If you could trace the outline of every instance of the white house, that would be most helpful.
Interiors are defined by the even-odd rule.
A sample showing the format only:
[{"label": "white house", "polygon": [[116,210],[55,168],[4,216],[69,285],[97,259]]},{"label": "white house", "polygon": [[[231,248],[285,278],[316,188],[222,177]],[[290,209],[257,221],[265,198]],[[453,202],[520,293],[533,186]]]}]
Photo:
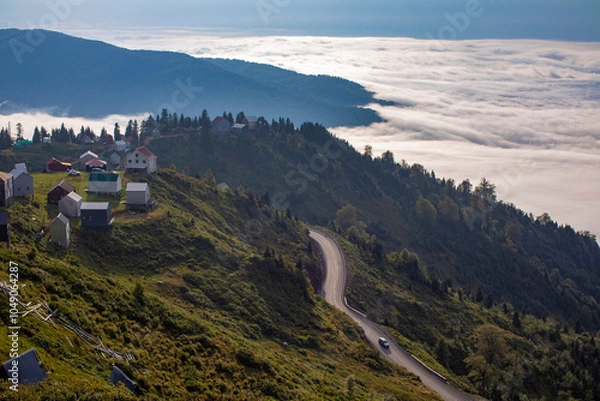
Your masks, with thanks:
[{"label": "white house", "polygon": [[13,170],[9,173],[13,175],[13,197],[22,197],[34,194],[34,181],[32,176],[28,174],[26,170]]},{"label": "white house", "polygon": [[16,163],[13,170],[10,171],[10,174],[13,175],[13,197],[21,197],[29,195],[33,195],[34,191],[33,181],[34,181],[32,176],[28,174],[28,171],[25,163]]},{"label": "white house", "polygon": [[90,193],[103,194],[113,196],[120,196],[122,188],[122,183],[120,174],[113,172],[91,172],[88,182],[88,190]]},{"label": "white house", "polygon": [[67,249],[70,244],[70,238],[71,232],[70,221],[66,216],[61,213],[50,223],[50,232],[51,240],[61,246]]},{"label": "white house", "polygon": [[79,217],[81,208],[83,201],[82,197],[75,192],[71,192],[66,196],[61,199],[58,204],[60,213],[68,217]]},{"label": "white house", "polygon": [[157,168],[157,158],[151,151],[144,147],[140,147],[131,152],[126,155],[125,160],[125,168],[127,173],[146,173],[148,174],[156,172]]},{"label": "white house", "polygon": [[126,202],[128,206],[138,206],[136,205],[144,206],[148,205],[150,201],[149,183],[139,183],[129,182],[126,187]]},{"label": "white house", "polygon": [[82,168],[90,161],[99,159],[98,155],[88,150],[79,157],[79,164]]}]

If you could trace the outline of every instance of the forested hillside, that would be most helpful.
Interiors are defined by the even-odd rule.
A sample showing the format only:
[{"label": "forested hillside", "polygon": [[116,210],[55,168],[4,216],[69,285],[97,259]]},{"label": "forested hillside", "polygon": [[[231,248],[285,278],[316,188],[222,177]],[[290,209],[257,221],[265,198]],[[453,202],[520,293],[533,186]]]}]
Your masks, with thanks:
[{"label": "forested hillside", "polygon": [[[67,262],[119,278],[139,275],[144,294],[202,310],[202,322],[166,318],[155,311],[135,321],[140,328],[155,327],[187,335],[196,328],[177,328],[182,320],[187,325],[215,323],[210,330],[230,329],[241,336],[251,333],[248,347],[285,342],[299,346],[298,357],[276,366],[302,366],[319,352],[347,349],[342,355],[359,364],[331,374],[338,377],[366,369],[392,371],[364,345],[353,349],[362,340],[347,320],[331,311],[312,292],[319,287],[321,275],[311,254],[305,227],[300,221],[328,227],[337,237],[349,257],[352,272],[347,293],[349,302],[389,329],[409,350],[466,390],[478,392],[489,399],[575,399],[590,400],[600,398],[596,379],[600,366],[597,332],[600,327],[600,249],[593,234],[558,225],[547,215],[533,216],[497,199],[494,184],[484,179],[474,184],[443,179],[419,165],[409,165],[388,151],[379,157],[358,152],[317,124],[306,123],[298,128],[289,120],[259,120],[255,130],[241,134],[211,133],[208,112],[195,118],[166,112],[128,125],[126,135],[157,153],[159,164],[170,168],[149,181],[157,188],[159,204],[170,206],[159,210],[153,219],[116,225],[110,234],[97,235],[81,230]],[[21,160],[40,170],[51,155],[73,162],[88,147],[105,158],[113,152],[110,146],[67,143],[37,144],[1,152],[0,167],[5,170]],[[298,397],[308,385],[308,393],[337,397],[316,380],[298,382],[272,398],[283,399]],[[56,253],[23,237],[24,249],[10,257],[44,259]],[[390,392],[396,385],[384,386],[365,372],[363,394]],[[427,397],[426,390],[409,388],[410,398]],[[223,113],[231,121],[244,121],[244,114]],[[45,289],[58,300],[71,292]],[[218,191],[214,184],[225,182],[232,190]],[[21,231],[33,223],[25,219],[16,225]],[[43,216],[41,205],[19,205],[35,210]],[[239,380],[231,371],[224,386]],[[124,282],[134,300],[134,283]],[[263,391],[248,383],[247,391]],[[365,356],[352,359],[358,349]],[[306,371],[322,371],[320,364]],[[112,310],[100,305],[99,313]],[[147,388],[158,393],[156,383]]]},{"label": "forested hillside", "polygon": [[533,216],[496,198],[494,184],[484,179],[480,183],[456,182],[438,177],[419,164],[409,165],[398,156],[386,151],[380,158],[360,153],[318,124],[306,123],[297,128],[288,119],[270,122],[262,120],[257,131],[242,137],[217,138],[200,133],[188,137],[188,142],[178,144],[168,137],[152,141],[150,146],[161,158],[161,163],[174,166],[189,175],[204,174],[209,168],[219,182],[226,181],[232,188],[242,186],[270,196],[271,203],[283,210],[289,208],[302,219],[313,224],[326,225],[335,221],[336,212],[342,214],[332,228],[350,233],[375,254],[406,248],[419,254],[430,275],[441,281],[449,280],[471,297],[494,303],[509,302],[518,310],[540,317],[553,316],[562,322],[574,325],[578,322],[587,330],[594,332],[600,328],[600,249],[593,234],[576,232],[569,226],[560,226],[547,215]]},{"label": "forested hillside", "polygon": [[[210,183],[164,169],[155,175],[123,178],[148,181],[159,208],[149,213],[129,213],[115,202],[113,229],[102,231],[81,227],[78,218],[73,218],[72,245],[67,251],[47,241],[49,237],[35,238],[57,213],[56,205],[46,206],[45,194],[55,180],[67,177],[66,173],[36,174],[36,197],[19,199],[11,206],[12,248],[0,247],[2,263],[14,262],[19,265],[19,293],[25,303],[46,302],[55,314],[46,323],[33,314],[21,317],[20,352],[35,346],[49,377],[38,385],[19,387],[18,397],[5,386],[0,387],[0,399],[15,400],[117,400],[136,399],[128,389],[111,385],[107,380],[114,362],[137,384],[141,399],[256,400],[260,399],[295,400],[343,399],[351,394],[358,398],[390,396],[399,399],[437,399],[412,376],[389,364],[367,346],[351,321],[315,295],[307,277],[315,274],[316,265],[310,249],[306,227],[290,215],[273,210],[264,200],[248,192],[221,191]],[[90,347],[89,343],[57,322],[59,318],[102,340],[105,346],[130,358],[126,361],[112,359]],[[237,235],[241,226],[261,215],[265,216],[259,237]],[[87,174],[69,178],[77,188],[86,184]],[[3,313],[0,332],[6,337],[8,313]],[[7,296],[0,296],[0,310],[8,311]],[[6,340],[0,343],[1,355],[8,355]]]}]

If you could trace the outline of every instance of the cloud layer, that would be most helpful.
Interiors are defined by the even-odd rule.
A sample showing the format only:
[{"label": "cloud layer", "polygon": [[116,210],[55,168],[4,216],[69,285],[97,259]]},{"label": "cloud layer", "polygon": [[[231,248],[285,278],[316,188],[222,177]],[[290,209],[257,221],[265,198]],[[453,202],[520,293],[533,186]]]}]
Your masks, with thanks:
[{"label": "cloud layer", "polygon": [[421,164],[441,177],[478,181],[483,175],[497,184],[499,197],[537,215],[547,211],[559,222],[600,234],[600,214],[597,210],[600,193],[600,127],[597,122],[600,115],[600,44],[525,40],[490,40],[445,42],[400,38],[260,37],[217,37],[190,31],[158,31],[153,33],[80,31],[75,33],[104,40],[129,48],[146,48],[181,51],[195,56],[233,58],[271,64],[305,73],[341,76],[358,82],[375,92],[378,98],[398,102],[396,106],[372,105],[387,121],[367,127],[352,128],[338,127],[332,130],[361,150],[366,143],[372,145],[376,153],[390,149],[398,159]]}]

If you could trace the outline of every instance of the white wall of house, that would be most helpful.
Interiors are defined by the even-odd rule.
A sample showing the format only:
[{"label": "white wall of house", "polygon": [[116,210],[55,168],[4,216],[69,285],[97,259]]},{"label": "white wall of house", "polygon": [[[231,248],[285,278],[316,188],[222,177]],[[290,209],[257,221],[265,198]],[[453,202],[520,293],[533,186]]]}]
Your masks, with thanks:
[{"label": "white wall of house", "polygon": [[71,217],[79,217],[80,213],[80,209],[83,202],[83,198],[74,192],[72,192],[63,198],[59,202],[59,211],[66,216]]},{"label": "white wall of house", "polygon": [[122,188],[122,181],[120,175],[115,174],[117,180],[113,181],[94,181],[90,179],[88,182],[88,191],[92,193],[102,193],[115,194],[121,192]]},{"label": "white wall of house", "polygon": [[34,181],[32,176],[27,173],[23,172],[19,172],[17,176],[13,178],[13,195],[16,197],[21,197],[34,194]]},{"label": "white wall of house", "polygon": [[146,169],[146,173],[152,173],[156,172],[157,168],[156,161],[156,157],[149,158],[136,150],[126,155],[125,166],[126,169]]},{"label": "white wall of house", "polygon": [[132,189],[128,188],[126,191],[126,201],[127,205],[147,205],[150,199],[150,194],[148,185],[143,189],[138,189],[140,188]]}]

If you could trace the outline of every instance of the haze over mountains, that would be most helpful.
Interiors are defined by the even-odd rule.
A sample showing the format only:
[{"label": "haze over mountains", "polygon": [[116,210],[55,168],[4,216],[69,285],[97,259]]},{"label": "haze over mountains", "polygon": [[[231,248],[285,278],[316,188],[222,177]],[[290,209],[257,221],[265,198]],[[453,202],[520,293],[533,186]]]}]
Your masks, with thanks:
[{"label": "haze over mountains", "polygon": [[[406,38],[356,38],[296,36],[223,36],[197,29],[137,29],[129,27],[115,30],[69,29],[69,34],[101,40],[127,49],[149,49],[179,52],[202,58],[236,59],[273,65],[303,74],[325,74],[339,76],[358,83],[374,93],[376,98],[394,101],[393,105],[370,105],[386,121],[365,127],[335,127],[334,132],[360,150],[368,143],[376,155],[390,149],[398,160],[421,164],[441,176],[459,181],[467,178],[476,183],[483,175],[497,185],[499,196],[538,216],[547,211],[559,223],[572,225],[577,229],[600,233],[600,220],[595,213],[600,186],[593,184],[600,181],[600,132],[596,123],[600,107],[598,72],[600,61],[595,43],[524,40],[431,41]],[[35,125],[59,126],[62,120],[49,121],[46,115],[13,115],[8,118],[14,124],[21,120],[29,134]],[[64,121],[74,126],[90,125],[98,131],[104,126],[110,128],[117,120],[122,126],[130,117],[88,121]],[[211,116],[221,112],[209,110]],[[557,194],[556,188],[566,189]]]},{"label": "haze over mountains", "polygon": [[[3,76],[0,82],[0,113],[5,114],[26,111],[44,110],[54,115],[75,116],[98,118],[113,114],[159,113],[163,108],[190,115],[198,114],[202,109],[208,109],[214,114],[232,110],[261,115],[267,118],[288,117],[297,122],[317,120],[327,125],[365,125],[381,120],[373,110],[358,107],[373,102],[372,94],[359,85],[344,79],[322,76],[309,76],[273,67],[228,60],[198,59],[180,53],[149,51],[131,51],[100,42],[76,38],[50,31],[26,31],[10,29],[0,31],[0,62],[3,66]],[[31,37],[39,38],[40,44],[31,47]]]}]

